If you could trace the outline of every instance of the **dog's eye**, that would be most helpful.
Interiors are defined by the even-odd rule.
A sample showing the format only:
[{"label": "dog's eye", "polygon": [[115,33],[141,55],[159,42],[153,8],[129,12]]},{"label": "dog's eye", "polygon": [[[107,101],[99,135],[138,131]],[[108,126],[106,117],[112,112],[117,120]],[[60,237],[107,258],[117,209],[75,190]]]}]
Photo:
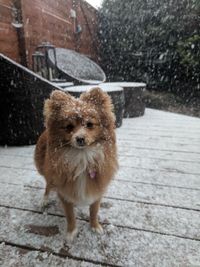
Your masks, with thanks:
[{"label": "dog's eye", "polygon": [[72,124],[68,124],[65,129],[69,132],[70,132],[74,129],[74,125]]},{"label": "dog's eye", "polygon": [[91,122],[87,122],[86,127],[90,129],[94,128],[93,127],[93,123]]}]

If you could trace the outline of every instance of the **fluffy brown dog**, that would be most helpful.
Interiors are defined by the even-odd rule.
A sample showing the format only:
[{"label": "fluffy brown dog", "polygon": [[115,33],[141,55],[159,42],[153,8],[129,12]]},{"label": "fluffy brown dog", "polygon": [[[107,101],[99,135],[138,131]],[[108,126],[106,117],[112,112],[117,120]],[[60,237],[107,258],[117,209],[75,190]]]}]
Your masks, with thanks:
[{"label": "fluffy brown dog", "polygon": [[63,205],[67,221],[67,239],[72,241],[77,232],[75,216],[73,211],[74,205],[90,205],[90,224],[93,230],[99,233],[103,231],[97,216],[101,199],[109,183],[113,177],[118,167],[116,147],[115,126],[115,118],[112,109],[112,104],[109,96],[100,89],[96,88],[88,92],[82,94],[78,100],[68,94],[57,90],[52,93],[49,99],[45,101],[44,112],[46,129],[40,137],[37,143],[35,153],[35,160],[36,166],[40,174],[44,176],[46,180],[46,190],[44,196],[46,202],[50,190],[56,190]]}]

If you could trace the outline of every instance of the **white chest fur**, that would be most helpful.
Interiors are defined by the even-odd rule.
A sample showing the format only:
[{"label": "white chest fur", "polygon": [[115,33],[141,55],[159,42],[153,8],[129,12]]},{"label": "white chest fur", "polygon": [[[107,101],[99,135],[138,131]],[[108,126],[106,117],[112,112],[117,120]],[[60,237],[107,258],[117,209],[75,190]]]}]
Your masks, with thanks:
[{"label": "white chest fur", "polygon": [[96,201],[98,197],[99,196],[92,195],[88,195],[86,192],[86,187],[87,179],[87,175],[85,172],[78,177],[76,181],[77,197],[77,205],[89,205]]},{"label": "white chest fur", "polygon": [[100,164],[104,161],[104,155],[103,150],[101,146],[95,145],[97,146],[92,147],[88,147],[83,149],[71,148],[70,148],[65,152],[64,157],[65,162],[68,166],[70,170],[72,170],[74,176],[74,180],[87,171],[89,167],[90,168],[94,167],[97,163]]},{"label": "white chest fur", "polygon": [[[88,172],[90,168],[94,168],[95,164],[100,164],[103,162],[104,158],[103,150],[101,146],[97,146],[93,147],[90,147],[83,149],[70,148],[64,155],[65,159],[65,163],[66,162],[73,173],[73,179],[76,184],[76,190],[77,200],[75,204],[80,205],[89,205],[93,203],[93,202],[97,200],[98,196],[89,195],[86,193],[86,189],[88,176]],[[66,198],[71,198],[67,196]],[[71,201],[73,200],[67,199]]]}]

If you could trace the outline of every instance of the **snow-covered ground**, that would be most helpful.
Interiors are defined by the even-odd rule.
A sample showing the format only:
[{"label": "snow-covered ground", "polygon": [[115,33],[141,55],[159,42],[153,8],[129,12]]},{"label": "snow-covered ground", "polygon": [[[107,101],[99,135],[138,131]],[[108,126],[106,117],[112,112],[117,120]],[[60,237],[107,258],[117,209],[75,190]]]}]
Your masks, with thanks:
[{"label": "snow-covered ground", "polygon": [[33,161],[33,154],[34,146],[20,147],[0,147],[0,154],[0,266],[88,266],[200,266],[200,119],[150,109],[146,109],[144,117],[123,120],[123,126],[117,130],[118,147],[120,167],[119,171],[103,199],[99,216],[104,228],[104,234],[100,236],[92,233],[88,226],[88,208],[77,208],[77,214],[79,233],[73,244],[68,244],[65,240],[65,220],[63,212],[55,195],[51,194],[51,204],[46,213],[41,212],[40,204],[44,189],[44,182],[35,169]]}]

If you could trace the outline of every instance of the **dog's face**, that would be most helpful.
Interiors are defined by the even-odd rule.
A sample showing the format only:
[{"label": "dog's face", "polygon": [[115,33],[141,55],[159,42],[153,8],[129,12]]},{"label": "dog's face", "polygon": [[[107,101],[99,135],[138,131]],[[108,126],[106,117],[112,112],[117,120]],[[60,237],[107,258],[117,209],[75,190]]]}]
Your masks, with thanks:
[{"label": "dog's face", "polygon": [[79,99],[76,99],[68,94],[60,91],[54,91],[51,95],[50,99],[45,102],[44,112],[46,123],[47,128],[50,134],[64,145],[69,145],[76,148],[81,149],[90,146],[103,140],[108,140],[110,133],[115,128],[114,124],[115,120],[114,116],[112,112],[112,106],[111,102],[110,97],[99,88],[96,88],[88,92],[83,93]]},{"label": "dog's face", "polygon": [[58,133],[62,140],[64,140],[70,145],[74,147],[82,149],[87,146],[89,146],[93,144],[99,140],[101,132],[100,121],[99,117],[95,109],[90,108],[84,105],[79,101],[75,101],[77,102],[74,102],[74,106],[71,111],[65,111],[65,109],[62,110],[62,117],[65,116],[65,119],[58,120],[57,123],[58,121],[57,127]]}]

